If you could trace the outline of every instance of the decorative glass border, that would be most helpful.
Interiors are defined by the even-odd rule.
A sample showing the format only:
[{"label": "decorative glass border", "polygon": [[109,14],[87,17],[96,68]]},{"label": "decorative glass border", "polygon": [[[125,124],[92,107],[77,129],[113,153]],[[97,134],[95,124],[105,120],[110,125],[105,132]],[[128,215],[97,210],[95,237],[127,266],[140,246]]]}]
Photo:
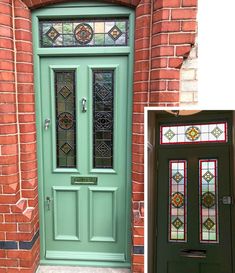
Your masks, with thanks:
[{"label": "decorative glass border", "polygon": [[199,195],[200,227],[200,243],[219,243],[218,218],[218,167],[217,169],[218,163],[218,159],[203,159],[199,161]]},{"label": "decorative glass border", "polygon": [[55,94],[55,98],[56,130],[56,136],[57,164],[57,168],[76,168],[76,110],[75,104],[76,98],[75,89],[76,91],[75,75],[75,71],[67,70],[55,70],[54,73]]},{"label": "decorative glass border", "polygon": [[92,71],[93,77],[93,168],[109,169],[113,167],[113,139],[114,117],[114,69],[95,69]]},{"label": "decorative glass border", "polygon": [[187,160],[170,160],[169,163],[169,226],[169,242],[187,242]]},{"label": "decorative glass border", "polygon": [[168,126],[164,125],[160,125],[160,144],[181,144],[204,143],[212,143],[227,142],[228,140],[227,126],[227,122],[213,122],[215,123],[199,124],[195,124],[173,125]]},{"label": "decorative glass border", "polygon": [[62,47],[87,47],[110,46],[127,46],[129,41],[129,20],[126,18],[111,18],[107,19],[102,18],[92,19],[86,19],[82,19],[74,20],[41,20],[39,23],[40,42],[40,46],[45,48]]}]

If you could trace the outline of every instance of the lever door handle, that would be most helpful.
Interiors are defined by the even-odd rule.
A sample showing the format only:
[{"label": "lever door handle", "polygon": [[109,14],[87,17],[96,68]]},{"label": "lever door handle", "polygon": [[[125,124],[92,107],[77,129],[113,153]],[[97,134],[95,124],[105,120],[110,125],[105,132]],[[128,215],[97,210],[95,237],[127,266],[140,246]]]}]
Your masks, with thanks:
[{"label": "lever door handle", "polygon": [[44,129],[47,130],[48,130],[50,123],[50,119],[48,118],[46,118],[44,122]]},{"label": "lever door handle", "polygon": [[84,96],[82,99],[82,112],[86,112],[87,110],[86,104],[87,100]]},{"label": "lever door handle", "polygon": [[50,210],[50,205],[52,200],[48,195],[46,198],[46,202],[47,210]]},{"label": "lever door handle", "polygon": [[223,197],[219,199],[222,203],[224,205],[232,205],[233,203],[233,197],[231,196],[223,196]]}]

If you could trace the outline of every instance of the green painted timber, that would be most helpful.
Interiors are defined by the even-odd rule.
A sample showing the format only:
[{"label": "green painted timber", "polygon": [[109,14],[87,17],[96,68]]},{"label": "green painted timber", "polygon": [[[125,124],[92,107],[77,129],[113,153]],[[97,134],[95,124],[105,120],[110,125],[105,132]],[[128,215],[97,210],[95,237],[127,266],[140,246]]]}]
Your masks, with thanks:
[{"label": "green painted timber", "polygon": [[[132,109],[133,61],[133,55],[134,11],[130,8],[104,4],[89,2],[59,4],[32,11],[34,56],[34,67],[36,98],[39,189],[41,264],[73,265],[115,267],[130,267],[131,241],[131,215],[130,211],[131,199],[131,149]],[[128,17],[130,34],[129,41],[129,46],[122,47],[72,48],[39,48],[39,19],[68,19],[81,17]],[[91,73],[93,68],[112,68],[115,72],[115,92],[121,92],[114,95],[114,169],[92,169],[92,90]],[[77,134],[78,152],[77,167],[72,169],[56,169],[56,146],[54,91],[54,72],[58,69],[74,70],[76,75],[77,89],[76,103],[78,128]],[[97,177],[98,185],[71,185],[71,178],[75,176],[84,177]],[[82,96],[86,96],[88,100],[88,112],[83,114],[80,111],[80,101]],[[44,121],[46,117],[51,117],[51,125],[47,132],[43,129]],[[50,197],[50,202],[46,201],[46,197]]]}]

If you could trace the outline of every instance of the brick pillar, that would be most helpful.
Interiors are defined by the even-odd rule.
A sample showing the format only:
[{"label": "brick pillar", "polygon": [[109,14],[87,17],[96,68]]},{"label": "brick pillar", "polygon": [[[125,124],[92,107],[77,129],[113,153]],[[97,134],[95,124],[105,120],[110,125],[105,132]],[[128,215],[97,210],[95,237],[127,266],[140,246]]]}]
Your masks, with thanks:
[{"label": "brick pillar", "polygon": [[132,200],[132,207],[133,215],[132,219],[133,243],[133,253],[132,267],[133,273],[140,273],[144,272],[144,106],[175,106],[179,104],[179,92],[180,70],[183,61],[188,55],[191,49],[195,39],[196,25],[197,1],[193,0],[142,0],[136,9],[135,55],[133,113],[132,164],[132,183],[133,187]]},{"label": "brick pillar", "polygon": [[136,25],[135,40],[135,55],[134,75],[133,98],[133,124],[132,128],[133,132],[132,143],[132,231],[133,237],[132,244],[133,242],[132,259],[132,269],[133,273],[144,272],[144,193],[144,113],[144,107],[148,105],[150,66],[151,62],[150,57],[151,24],[152,18],[151,14],[152,4],[150,0],[142,0],[136,9]]},{"label": "brick pillar", "polygon": [[152,51],[151,74],[150,105],[178,106],[179,100],[179,89],[180,69],[184,59],[187,57],[195,40],[196,24],[197,4],[197,0],[159,0],[154,2],[152,38]]},{"label": "brick pillar", "polygon": [[0,91],[0,174],[1,172],[0,182],[0,272],[34,272],[38,262],[39,254],[39,246],[37,186],[36,145],[35,114],[34,109],[32,49],[32,42],[30,14],[27,8],[22,3],[17,0],[12,1],[8,0],[0,0]]}]

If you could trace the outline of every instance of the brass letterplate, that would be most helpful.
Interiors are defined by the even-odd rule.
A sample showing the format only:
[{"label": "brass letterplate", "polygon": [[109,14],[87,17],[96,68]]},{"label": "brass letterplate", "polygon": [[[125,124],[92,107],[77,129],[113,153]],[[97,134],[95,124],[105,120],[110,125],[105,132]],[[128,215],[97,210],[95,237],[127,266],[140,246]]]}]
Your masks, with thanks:
[{"label": "brass letterplate", "polygon": [[98,178],[96,177],[77,177],[73,176],[72,178],[71,176],[71,184],[74,185],[97,185],[97,182]]}]

